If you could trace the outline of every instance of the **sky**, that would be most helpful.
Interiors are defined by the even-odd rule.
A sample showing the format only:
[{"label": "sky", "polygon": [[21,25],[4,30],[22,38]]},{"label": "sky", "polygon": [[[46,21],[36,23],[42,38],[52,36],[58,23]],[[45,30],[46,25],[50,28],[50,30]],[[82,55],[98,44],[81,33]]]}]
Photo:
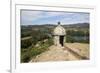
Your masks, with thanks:
[{"label": "sky", "polygon": [[27,10],[21,10],[21,25],[35,25],[50,24],[58,24],[56,23],[60,21],[63,26],[63,24],[67,24],[82,23],[89,23],[89,13],[77,12],[61,12],[47,11],[41,11]]}]

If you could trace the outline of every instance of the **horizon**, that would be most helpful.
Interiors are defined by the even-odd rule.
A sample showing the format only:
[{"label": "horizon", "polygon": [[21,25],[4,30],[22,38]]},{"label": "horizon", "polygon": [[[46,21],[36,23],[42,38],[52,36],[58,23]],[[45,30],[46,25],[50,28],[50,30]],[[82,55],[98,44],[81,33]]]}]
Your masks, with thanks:
[{"label": "horizon", "polygon": [[[33,24],[29,25],[20,25],[23,26],[30,26],[33,25],[31,26],[39,25],[37,26],[44,25],[59,25],[57,24],[48,24],[44,23],[46,24],[37,24],[31,25]],[[85,24],[91,24],[89,23],[83,22],[85,23],[78,23],[66,24],[59,24],[62,25],[73,25],[82,24],[80,25]]]}]

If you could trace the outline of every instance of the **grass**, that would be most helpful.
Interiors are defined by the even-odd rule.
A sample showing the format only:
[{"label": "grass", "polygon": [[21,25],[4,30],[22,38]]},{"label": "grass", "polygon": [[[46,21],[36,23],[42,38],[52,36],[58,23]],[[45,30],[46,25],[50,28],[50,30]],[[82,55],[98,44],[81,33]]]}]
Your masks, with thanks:
[{"label": "grass", "polygon": [[34,46],[28,47],[30,48],[25,48],[21,49],[21,62],[26,63],[30,61],[33,57],[35,57],[40,54],[48,50],[48,47],[52,45],[53,43],[52,39],[49,39],[49,40],[45,42],[41,41],[38,47]]}]

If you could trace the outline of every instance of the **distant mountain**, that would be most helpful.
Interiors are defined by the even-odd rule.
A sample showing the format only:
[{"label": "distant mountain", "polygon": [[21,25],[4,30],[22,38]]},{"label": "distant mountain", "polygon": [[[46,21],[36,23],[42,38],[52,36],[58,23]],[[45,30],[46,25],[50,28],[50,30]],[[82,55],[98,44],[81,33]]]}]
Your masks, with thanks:
[{"label": "distant mountain", "polygon": [[[63,27],[68,28],[89,28],[89,23],[78,23],[76,24],[66,24],[62,25]],[[37,28],[53,28],[57,26],[58,25],[52,24],[44,24],[40,25],[28,25],[26,26],[22,25],[22,27],[27,28],[25,27],[34,28],[32,29]]]},{"label": "distant mountain", "polygon": [[82,28],[89,28],[89,23],[79,23],[75,24],[63,25],[64,27],[73,28],[79,27]]}]

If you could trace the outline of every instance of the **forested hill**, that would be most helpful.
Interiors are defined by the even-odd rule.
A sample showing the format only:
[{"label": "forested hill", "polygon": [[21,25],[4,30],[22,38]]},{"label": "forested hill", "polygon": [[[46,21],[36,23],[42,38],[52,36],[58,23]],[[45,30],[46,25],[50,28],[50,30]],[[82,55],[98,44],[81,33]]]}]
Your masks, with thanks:
[{"label": "forested hill", "polygon": [[[75,24],[63,24],[62,26],[66,28],[89,28],[89,23],[79,23]],[[53,24],[45,24],[37,25],[39,24],[36,24],[32,25],[21,25],[23,29],[24,28],[30,27],[31,29],[31,27],[34,28],[44,28],[42,27],[47,28],[53,28],[58,25],[56,24],[57,25]]]}]

